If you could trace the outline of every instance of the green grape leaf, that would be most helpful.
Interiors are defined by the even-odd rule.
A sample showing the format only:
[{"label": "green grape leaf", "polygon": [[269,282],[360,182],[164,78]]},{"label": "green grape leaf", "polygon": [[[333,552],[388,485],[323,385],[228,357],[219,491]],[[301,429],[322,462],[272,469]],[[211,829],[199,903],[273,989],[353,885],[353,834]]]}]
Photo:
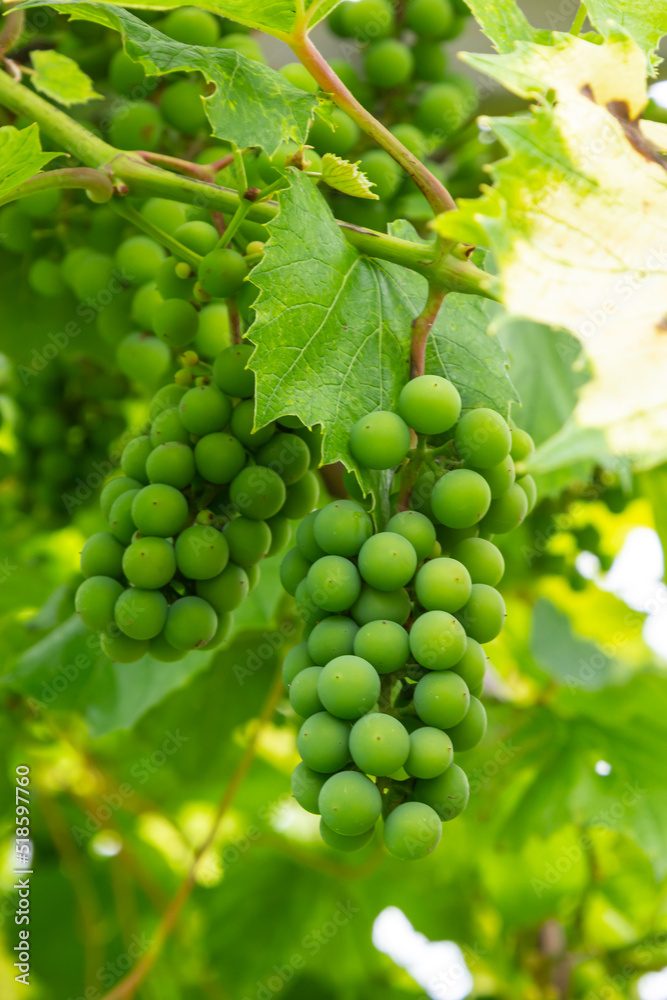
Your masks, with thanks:
[{"label": "green grape leaf", "polygon": [[[92,5],[74,2],[49,4],[59,12],[69,14],[71,18],[95,22],[120,32],[128,56],[141,65],[150,77],[181,71],[199,71],[216,90],[204,99],[204,105],[214,136],[235,143],[238,147],[261,146],[271,156],[283,141],[294,140],[302,145],[306,140],[310,121],[318,101],[317,97],[294,87],[278,72],[231,49],[191,46],[174,41],[122,7],[106,4]],[[25,6],[40,6],[42,0],[30,0]],[[147,93],[153,88],[149,82]]]},{"label": "green grape leaf", "polygon": [[322,157],[322,180],[329,186],[348,195],[361,198],[378,200],[378,195],[371,190],[374,185],[360,169],[358,163],[352,163],[333,154],[327,153]]},{"label": "green grape leaf", "polygon": [[30,54],[34,72],[30,80],[35,88],[51,99],[66,106],[88,102],[94,99],[101,99],[101,95],[94,91],[91,79],[82,71],[74,60],[53,50],[36,50]]},{"label": "green grape leaf", "polygon": [[485,0],[464,0],[484,33],[500,52],[510,51],[518,40],[532,41],[539,33],[531,27],[515,0],[494,0],[493,4]]},{"label": "green grape leaf", "polygon": [[[14,190],[38,172],[59,154],[52,152],[44,152],[41,147],[38,124],[34,123],[20,131],[12,126],[0,126],[0,202],[7,201]],[[2,240],[2,233],[0,233],[0,245]]]},{"label": "green grape leaf", "polygon": [[[411,324],[423,307],[427,291],[425,278],[401,267],[361,255],[347,243],[322,195],[307,177],[291,170],[291,187],[280,192],[280,212],[268,225],[270,235],[262,261],[251,271],[251,281],[261,290],[255,305],[256,319],[247,336],[257,346],[249,365],[257,372],[256,422],[260,425],[285,414],[296,414],[308,425],[323,424],[323,464],[341,460],[348,469],[357,468],[348,446],[349,433],[356,420],[375,408],[395,408],[401,389],[408,377]],[[434,346],[428,354],[429,371],[443,372],[443,364],[464,397],[466,405],[484,402],[506,412],[510,399],[517,398],[507,375],[505,355],[497,339],[486,334],[488,319],[476,297],[451,294],[433,332]],[[373,491],[374,479],[366,470],[358,471],[363,491]],[[406,222],[394,229],[394,236],[415,239],[414,230]]]},{"label": "green grape leaf", "polygon": [[616,664],[595,642],[577,635],[572,629],[569,618],[550,601],[541,597],[533,607],[530,637],[529,641],[531,654],[540,667],[544,670],[559,684],[570,689],[598,689],[607,686],[614,676]]},{"label": "green grape leaf", "polygon": [[589,0],[586,4],[588,17],[602,35],[608,37],[616,32],[619,26],[632,37],[639,47],[648,55],[655,50],[661,37],[667,33],[667,2],[663,0],[651,0],[650,4],[641,0]]}]

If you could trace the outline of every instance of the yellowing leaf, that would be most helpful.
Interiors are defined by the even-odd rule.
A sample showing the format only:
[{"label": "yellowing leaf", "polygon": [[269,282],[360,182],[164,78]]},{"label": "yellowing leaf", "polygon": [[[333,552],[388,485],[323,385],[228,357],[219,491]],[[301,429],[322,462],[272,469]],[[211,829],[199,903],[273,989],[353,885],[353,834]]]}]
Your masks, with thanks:
[{"label": "yellowing leaf", "polygon": [[589,19],[602,34],[608,37],[618,25],[628,33],[642,50],[647,54],[656,48],[661,36],[667,33],[667,0],[592,0],[588,0],[586,6]]},{"label": "yellowing leaf", "polygon": [[74,60],[54,50],[32,50],[31,59],[34,70],[31,81],[35,88],[57,102],[67,106],[83,103],[102,97],[93,90],[91,79],[82,71]]},{"label": "yellowing leaf", "polygon": [[322,157],[322,179],[329,186],[350,196],[378,200],[378,195],[371,190],[374,185],[360,169],[358,163],[352,163],[333,154],[327,153]]}]

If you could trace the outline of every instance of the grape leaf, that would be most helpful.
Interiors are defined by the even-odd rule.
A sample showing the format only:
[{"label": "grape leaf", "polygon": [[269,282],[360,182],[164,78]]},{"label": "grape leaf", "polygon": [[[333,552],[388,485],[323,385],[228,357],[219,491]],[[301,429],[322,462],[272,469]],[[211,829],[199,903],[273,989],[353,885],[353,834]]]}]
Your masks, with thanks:
[{"label": "grape leaf", "polygon": [[500,52],[510,51],[518,40],[531,41],[539,34],[531,26],[514,0],[494,0],[493,4],[485,0],[464,0],[479,24],[482,30]]},{"label": "grape leaf", "polygon": [[[106,4],[92,5],[73,0],[67,3],[48,4],[59,12],[69,14],[70,18],[96,22],[120,32],[128,56],[141,65],[150,77],[180,71],[200,71],[208,83],[215,85],[215,92],[204,99],[204,107],[214,136],[235,143],[239,148],[262,146],[271,156],[283,141],[305,142],[318,97],[294,87],[278,72],[231,49],[192,46],[176,42],[122,7]],[[42,0],[30,0],[25,6],[40,6]]]},{"label": "grape leaf", "polygon": [[570,689],[600,689],[610,684],[616,665],[597,644],[576,634],[572,629],[569,618],[550,601],[541,597],[534,606],[532,613],[530,645],[531,654],[541,668],[547,672],[556,682]]},{"label": "grape leaf", "polygon": [[358,163],[354,164],[333,154],[326,153],[322,159],[322,179],[327,185],[348,195],[361,198],[378,200],[378,195],[370,189],[374,186],[359,168]]},{"label": "grape leaf", "polygon": [[[51,152],[43,152],[41,147],[38,124],[34,123],[20,131],[12,126],[0,126],[0,203],[6,202],[13,191],[32,176],[41,171],[42,167],[55,158],[59,154]],[[0,233],[0,243],[4,234]]]},{"label": "grape leaf", "polygon": [[53,50],[36,50],[30,54],[34,72],[30,79],[35,88],[57,102],[67,106],[84,103],[102,97],[93,90],[91,79],[82,71],[74,60]]},{"label": "grape leaf", "polygon": [[[251,271],[251,281],[261,290],[255,305],[256,319],[247,336],[257,346],[249,365],[257,372],[256,422],[260,425],[283,414],[297,414],[307,425],[324,424],[323,463],[341,461],[349,468],[357,467],[348,448],[349,433],[356,420],[375,408],[394,408],[408,375],[411,325],[426,300],[426,279],[397,265],[363,256],[346,242],[323,197],[309,179],[291,170],[291,186],[280,193],[280,212],[268,225],[270,236],[262,261]],[[506,412],[509,400],[517,398],[505,369],[506,360],[498,340],[487,335],[484,307],[475,297],[451,294],[436,324],[428,357],[429,371],[443,372],[443,363],[468,405],[483,402]],[[415,239],[415,231],[404,222],[392,230],[397,237]],[[363,490],[372,491],[373,479],[365,471],[359,475]]]},{"label": "grape leaf", "polygon": [[586,4],[588,18],[603,35],[607,37],[614,32],[618,24],[629,34],[643,51],[648,54],[655,50],[661,37],[667,33],[667,2],[663,0],[652,0],[648,4],[643,0],[590,0]]}]

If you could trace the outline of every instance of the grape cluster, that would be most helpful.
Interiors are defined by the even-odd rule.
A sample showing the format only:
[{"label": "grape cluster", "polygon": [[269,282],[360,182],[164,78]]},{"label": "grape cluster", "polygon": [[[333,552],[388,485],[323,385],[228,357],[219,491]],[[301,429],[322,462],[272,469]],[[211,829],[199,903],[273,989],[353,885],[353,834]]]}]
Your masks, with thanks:
[{"label": "grape cluster", "polygon": [[[283,549],[290,536],[289,519],[299,519],[315,507],[319,491],[317,475],[310,468],[318,463],[317,437],[290,416],[254,431],[254,375],[246,366],[252,346],[230,345],[215,358],[211,374],[197,376],[189,387],[176,381],[163,386],[151,400],[149,427],[126,445],[121,458],[122,474],[106,482],[99,501],[109,528],[90,537],[81,552],[81,569],[85,579],[76,593],[76,610],[90,630],[100,632],[103,652],[118,662],[134,662],[146,654],[166,663],[180,659],[190,650],[216,647],[229,633],[233,613],[258,580],[260,559]],[[195,352],[187,352],[183,359],[190,372],[203,367]]]},{"label": "grape cluster", "polygon": [[[370,469],[400,469],[406,483],[421,458],[434,479],[427,510],[402,505],[379,531],[365,507],[354,499],[338,500],[307,516],[297,530],[296,545],[282,560],[281,579],[306,621],[304,640],[287,654],[282,671],[293,710],[304,719],[296,742],[302,759],[293,776],[294,797],[308,811],[321,814],[321,836],[326,843],[341,850],[356,850],[371,839],[376,821],[384,813],[384,841],[390,852],[405,861],[424,857],[439,844],[442,823],[460,814],[468,800],[468,781],[453,757],[478,745],[486,730],[486,712],[480,700],[486,663],[484,645],[498,636],[504,624],[505,604],[497,588],[504,571],[503,555],[490,538],[516,528],[534,502],[534,485],[528,475],[516,480],[515,463],[525,459],[533,446],[528,434],[509,425],[498,412],[482,407],[461,413],[461,400],[452,382],[437,376],[421,376],[406,384],[401,394],[397,411],[375,411],[360,419],[351,431],[350,448],[357,462]],[[411,430],[418,435],[418,447],[411,449]],[[446,467],[434,459],[447,455]]]}]

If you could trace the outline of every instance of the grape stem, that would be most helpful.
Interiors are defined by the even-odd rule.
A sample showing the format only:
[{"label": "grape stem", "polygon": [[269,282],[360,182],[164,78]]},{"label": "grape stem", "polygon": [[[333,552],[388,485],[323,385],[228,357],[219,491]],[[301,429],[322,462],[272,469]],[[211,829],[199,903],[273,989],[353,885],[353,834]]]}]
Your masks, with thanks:
[{"label": "grape stem", "polygon": [[241,321],[237,302],[235,297],[231,297],[226,299],[230,325],[230,339],[232,345],[238,345],[242,343]]},{"label": "grape stem", "polygon": [[130,222],[137,228],[141,229],[157,242],[164,246],[180,259],[187,262],[193,268],[196,273],[202,260],[201,256],[143,217],[138,211],[128,204],[114,200],[110,206],[116,213]]},{"label": "grape stem", "polygon": [[227,166],[234,160],[231,154],[211,164],[199,164],[183,159],[150,151],[140,150],[135,153],[148,163],[155,163],[190,175],[204,182],[212,182],[217,172]]},{"label": "grape stem", "polygon": [[411,349],[410,359],[411,365],[410,377],[414,378],[423,375],[425,370],[425,358],[426,346],[429,334],[437,318],[441,306],[447,293],[439,288],[430,285],[426,302],[421,314],[412,322]]},{"label": "grape stem", "polygon": [[28,196],[40,191],[57,188],[62,189],[86,189],[93,202],[99,204],[110,201],[114,193],[113,185],[107,173],[85,167],[66,168],[44,172],[35,175],[4,196],[0,198],[0,206]]}]

